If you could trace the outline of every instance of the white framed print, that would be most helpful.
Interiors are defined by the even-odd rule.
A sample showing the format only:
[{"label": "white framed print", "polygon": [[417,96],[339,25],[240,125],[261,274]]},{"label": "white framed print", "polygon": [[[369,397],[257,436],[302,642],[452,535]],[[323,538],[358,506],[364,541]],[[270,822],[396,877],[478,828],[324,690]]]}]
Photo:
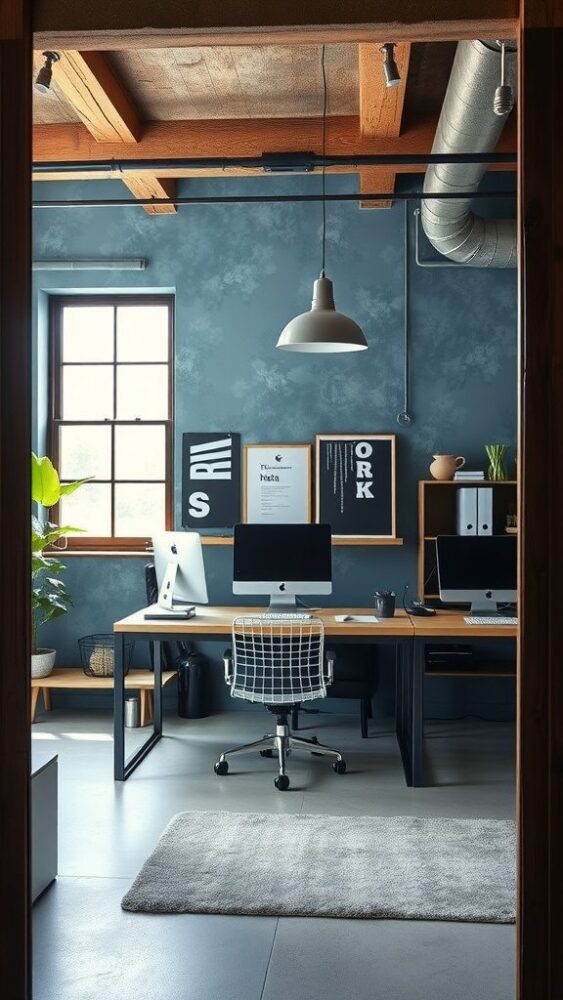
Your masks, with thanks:
[{"label": "white framed print", "polygon": [[243,516],[246,523],[298,524],[311,522],[311,446],[302,444],[253,444],[244,446],[243,511]]}]

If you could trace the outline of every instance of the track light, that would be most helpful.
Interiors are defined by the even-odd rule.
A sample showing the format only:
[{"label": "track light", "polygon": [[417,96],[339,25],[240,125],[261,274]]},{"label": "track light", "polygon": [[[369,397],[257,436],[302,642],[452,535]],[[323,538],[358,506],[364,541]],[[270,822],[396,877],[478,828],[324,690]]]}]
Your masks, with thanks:
[{"label": "track light", "polygon": [[383,69],[385,80],[385,86],[389,88],[399,86],[401,82],[401,78],[394,56],[395,43],[385,43],[379,48],[384,57],[383,62]]},{"label": "track light", "polygon": [[501,75],[500,84],[495,91],[493,103],[494,114],[500,117],[508,115],[512,109],[514,104],[514,97],[512,87],[505,83],[505,64],[506,42],[500,40],[501,66]]},{"label": "track light", "polygon": [[59,61],[60,57],[57,52],[50,51],[46,51],[42,53],[46,61],[37,74],[35,81],[35,89],[39,92],[44,94],[48,92],[50,88],[52,79],[52,67],[54,62]]}]

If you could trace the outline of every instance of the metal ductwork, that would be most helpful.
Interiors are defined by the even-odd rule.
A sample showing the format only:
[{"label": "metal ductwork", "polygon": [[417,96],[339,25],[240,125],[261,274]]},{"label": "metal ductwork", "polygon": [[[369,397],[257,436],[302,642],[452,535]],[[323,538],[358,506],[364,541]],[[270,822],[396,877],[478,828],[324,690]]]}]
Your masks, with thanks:
[{"label": "metal ductwork", "polygon": [[[501,52],[499,42],[459,41],[431,153],[481,153],[494,151],[508,116],[494,111],[495,95],[501,76]],[[427,199],[421,203],[421,221],[428,239],[439,252],[453,261],[473,267],[515,267],[517,262],[517,236],[515,219],[482,219],[471,210],[471,197],[443,201]],[[485,164],[436,164],[428,168],[424,183],[424,193],[454,192],[467,193],[477,190],[487,168]],[[506,51],[506,84],[515,87],[516,55],[514,51]]]}]

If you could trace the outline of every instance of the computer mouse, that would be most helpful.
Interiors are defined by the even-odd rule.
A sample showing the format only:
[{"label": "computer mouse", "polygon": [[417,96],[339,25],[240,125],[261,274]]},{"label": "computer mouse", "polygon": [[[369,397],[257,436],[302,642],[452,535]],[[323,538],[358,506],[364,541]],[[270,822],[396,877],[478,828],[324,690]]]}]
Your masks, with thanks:
[{"label": "computer mouse", "polygon": [[410,607],[406,608],[408,614],[413,616],[428,617],[436,615],[436,610],[417,602]]}]

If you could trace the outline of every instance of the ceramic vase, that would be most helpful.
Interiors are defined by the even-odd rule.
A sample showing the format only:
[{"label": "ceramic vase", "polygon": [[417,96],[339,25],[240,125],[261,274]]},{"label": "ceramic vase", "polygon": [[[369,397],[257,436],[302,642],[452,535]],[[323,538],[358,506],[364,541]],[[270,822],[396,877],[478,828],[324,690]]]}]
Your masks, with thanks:
[{"label": "ceramic vase", "polygon": [[452,479],[456,470],[462,468],[466,461],[463,456],[458,456],[438,454],[433,456],[434,460],[429,467],[430,472],[433,478],[440,481],[446,481]]}]

